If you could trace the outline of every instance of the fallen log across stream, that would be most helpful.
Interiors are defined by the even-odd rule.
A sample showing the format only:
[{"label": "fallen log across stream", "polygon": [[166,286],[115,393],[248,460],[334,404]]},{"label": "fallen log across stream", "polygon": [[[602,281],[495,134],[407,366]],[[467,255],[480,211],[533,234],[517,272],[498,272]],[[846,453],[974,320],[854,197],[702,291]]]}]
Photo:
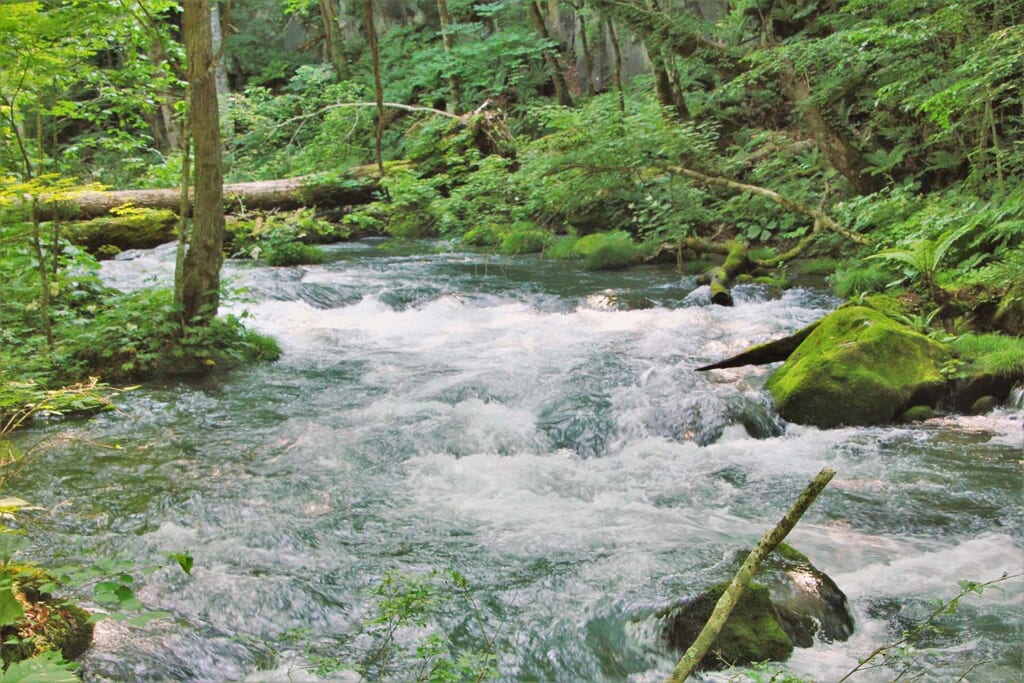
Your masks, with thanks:
[{"label": "fallen log across stream", "polygon": [[[366,204],[374,200],[381,188],[376,166],[358,166],[341,173],[317,174],[281,179],[225,184],[224,189],[225,210],[229,212],[248,210],[294,209],[309,206],[330,208]],[[39,218],[46,221],[58,218],[78,220],[106,216],[113,209],[127,205],[137,208],[181,211],[181,190],[177,188],[165,189],[136,189],[105,191],[90,191],[73,194],[59,202],[47,202],[45,195],[38,206]]]}]

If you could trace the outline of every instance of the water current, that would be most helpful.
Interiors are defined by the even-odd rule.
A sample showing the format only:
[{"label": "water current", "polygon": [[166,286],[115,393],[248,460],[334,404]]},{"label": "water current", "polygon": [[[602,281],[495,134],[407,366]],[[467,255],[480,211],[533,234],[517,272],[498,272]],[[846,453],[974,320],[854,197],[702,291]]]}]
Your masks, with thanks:
[{"label": "water current", "polygon": [[[839,474],[789,539],[848,594],[858,627],[850,641],[797,650],[787,667],[811,681],[836,681],[865,655],[932,610],[930,600],[956,595],[960,579],[985,581],[1024,570],[1021,458],[1024,420],[1020,408],[1006,407],[984,417],[946,417],[915,426],[822,430],[783,423],[774,415],[761,387],[770,369],[749,367],[698,374],[693,368],[802,327],[838,304],[821,290],[737,287],[735,308],[710,306],[707,290],[663,267],[600,275],[536,257],[506,258],[448,250],[436,242],[396,247],[373,241],[338,245],[327,265],[272,269],[248,262],[226,265],[231,285],[248,291],[230,310],[249,312],[248,324],[280,340],[281,360],[198,381],[149,384],[119,399],[120,410],[84,421],[46,425],[20,435],[27,442],[49,441],[43,455],[28,468],[19,495],[51,510],[35,537],[34,558],[50,564],[106,555],[164,567],[140,578],[145,605],[174,614],[143,627],[102,621],[83,668],[86,681],[314,681],[310,648],[355,662],[367,652],[366,624],[376,605],[370,592],[388,569],[412,575],[452,568],[467,578],[473,601],[451,607],[441,627],[468,650],[493,642],[502,681],[661,681],[679,654],[663,650],[649,615],[723,577],[727,558],[756,542],[824,465]],[[965,681],[1013,681],[1024,677],[1021,644],[1024,590],[1020,578],[968,600],[922,645],[924,680],[951,681],[973,666]],[[106,263],[102,276],[122,290],[169,282],[174,251],[164,246]],[[190,577],[167,565],[165,554],[187,548],[196,560]],[[875,669],[851,680],[892,680],[899,670]],[[329,680],[358,680],[351,672],[337,672]],[[399,634],[415,643],[424,629]]]}]

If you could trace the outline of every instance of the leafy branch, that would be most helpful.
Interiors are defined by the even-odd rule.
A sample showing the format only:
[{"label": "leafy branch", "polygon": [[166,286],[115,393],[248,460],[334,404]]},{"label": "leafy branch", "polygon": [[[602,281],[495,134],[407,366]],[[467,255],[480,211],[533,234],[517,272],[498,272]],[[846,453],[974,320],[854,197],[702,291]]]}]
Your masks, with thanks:
[{"label": "leafy branch", "polygon": [[[916,637],[929,628],[936,619],[942,616],[954,613],[957,609],[962,599],[972,594],[982,595],[986,589],[1007,581],[1024,576],[1024,572],[1012,574],[1004,572],[999,578],[985,582],[961,580],[958,584],[962,591],[950,600],[941,603],[912,629],[905,631],[900,639],[894,642],[882,645],[875,649],[856,666],[836,682],[843,683],[859,672],[883,666],[892,658],[889,654],[894,651],[899,652]],[[897,676],[896,681],[907,673],[907,669],[903,669]]]}]

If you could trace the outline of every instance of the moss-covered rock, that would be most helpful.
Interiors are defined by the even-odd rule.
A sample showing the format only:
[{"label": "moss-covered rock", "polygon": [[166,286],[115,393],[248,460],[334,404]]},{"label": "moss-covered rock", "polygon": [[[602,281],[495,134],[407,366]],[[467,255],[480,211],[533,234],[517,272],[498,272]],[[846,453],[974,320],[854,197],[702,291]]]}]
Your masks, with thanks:
[{"label": "moss-covered rock", "polygon": [[935,417],[936,411],[931,406],[925,405],[918,405],[910,408],[901,415],[899,421],[905,423],[921,422]]},{"label": "moss-covered rock", "polygon": [[8,600],[13,597],[21,607],[22,615],[15,619],[13,623],[0,628],[0,636],[5,644],[2,650],[2,660],[5,665],[49,651],[59,651],[64,659],[72,660],[82,656],[91,643],[93,631],[89,613],[79,607],[55,599],[42,589],[53,580],[43,571],[32,566],[7,565],[0,572],[0,591]]},{"label": "moss-covered rock", "polygon": [[[810,647],[816,642],[846,641],[854,630],[854,622],[846,597],[831,579],[815,567],[803,553],[785,544],[781,544],[762,563],[754,582],[750,583],[701,665],[705,669],[716,669],[765,661],[783,661],[789,657],[794,647]],[[658,614],[662,621],[662,636],[669,646],[681,652],[690,646],[706,623],[729,581],[722,581],[693,599],[671,607]],[[739,551],[726,566],[734,574],[750,551]]]},{"label": "moss-covered rock", "polygon": [[771,377],[766,386],[771,393],[781,416],[791,422],[827,428],[842,425],[870,425],[890,422],[910,405],[937,402],[946,383],[942,373],[943,364],[950,355],[946,347],[896,322],[877,311],[861,306],[838,309],[825,318]]},{"label": "moss-covered rock", "polygon": [[71,242],[83,247],[92,253],[111,253],[112,247],[118,250],[152,248],[175,239],[178,218],[171,210],[131,209],[119,215],[112,215],[70,224],[66,229],[66,235]]},{"label": "moss-covered rock", "polygon": [[[701,663],[701,670],[719,669],[765,661],[784,661],[792,654],[793,642],[783,629],[767,587],[756,583],[751,583],[740,599],[725,625]],[[728,586],[728,582],[721,582],[695,599],[678,607],[670,614],[664,636],[670,646],[682,652],[692,644],[711,615],[718,600]]]},{"label": "moss-covered rock", "polygon": [[990,412],[1000,405],[1000,400],[996,397],[991,395],[987,395],[981,397],[974,402],[970,409],[970,413],[974,415],[983,415]]}]

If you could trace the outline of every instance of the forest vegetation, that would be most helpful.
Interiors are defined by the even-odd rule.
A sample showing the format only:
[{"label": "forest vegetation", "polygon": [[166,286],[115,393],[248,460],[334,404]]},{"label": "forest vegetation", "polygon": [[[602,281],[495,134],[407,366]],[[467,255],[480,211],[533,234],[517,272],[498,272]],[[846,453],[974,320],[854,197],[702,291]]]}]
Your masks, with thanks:
[{"label": "forest vegetation", "polygon": [[[975,357],[988,357],[993,372],[1024,373],[1024,9],[1019,0],[461,0],[37,0],[0,3],[0,435],[42,409],[73,412],[108,407],[112,386],[170,374],[199,374],[279,354],[275,342],[247,330],[241,317],[216,315],[226,289],[217,276],[223,258],[260,258],[278,266],[324,259],[316,244],[376,234],[402,239],[437,238],[462,247],[577,261],[585,269],[623,268],[653,262],[703,276],[724,290],[739,277],[782,284],[807,273],[825,276],[837,296],[884,305],[894,317]],[[99,261],[131,246],[148,246],[178,236],[180,247],[175,288],[122,293],[99,280]],[[240,183],[286,181],[286,193],[254,208]],[[85,200],[103,191],[130,191],[116,208],[90,213]],[[145,190],[166,190],[159,208],[147,203]]]},{"label": "forest vegetation", "polygon": [[[708,255],[733,251],[718,278],[756,275],[782,282],[795,271],[825,272],[840,297],[895,293],[903,314],[945,332],[1022,332],[1024,201],[1022,2],[808,2],[631,0],[627,2],[308,2],[294,0],[202,5],[201,32],[174,1],[96,2],[13,2],[0,9],[0,81],[4,288],[2,358],[6,396],[13,380],[48,389],[98,376],[107,381],[131,380],[177,369],[187,372],[274,352],[273,345],[245,333],[237,319],[214,320],[219,289],[213,274],[194,275],[205,261],[215,273],[221,252],[288,263],[319,258],[313,243],[367,234],[444,238],[509,254],[542,252],[551,258],[580,258],[584,268],[613,268],[660,259],[691,271],[708,268]],[[178,188],[196,186],[185,278],[196,291],[123,295],[100,287],[95,260],[116,252],[118,230],[145,236],[152,218],[169,236],[174,220],[127,202],[91,228],[75,227],[79,198],[98,189]],[[204,196],[226,182],[303,178],[312,201],[298,213],[249,209],[243,196]],[[360,187],[350,169],[379,162],[382,173],[360,202],[314,199],[318,186]],[[207,35],[206,58],[186,59],[187,35]],[[93,232],[88,251],[75,246],[75,234]],[[218,167],[202,161],[211,148],[224,155]],[[232,216],[225,231],[219,207],[226,202]]]}]

